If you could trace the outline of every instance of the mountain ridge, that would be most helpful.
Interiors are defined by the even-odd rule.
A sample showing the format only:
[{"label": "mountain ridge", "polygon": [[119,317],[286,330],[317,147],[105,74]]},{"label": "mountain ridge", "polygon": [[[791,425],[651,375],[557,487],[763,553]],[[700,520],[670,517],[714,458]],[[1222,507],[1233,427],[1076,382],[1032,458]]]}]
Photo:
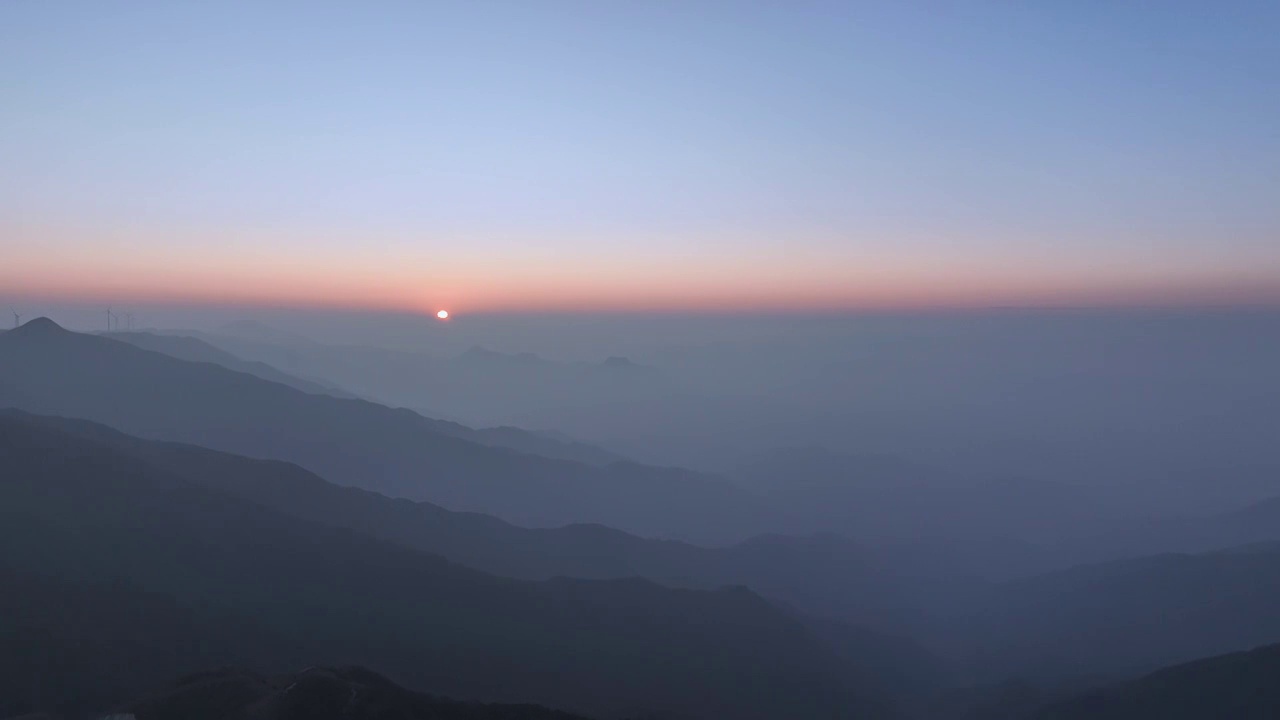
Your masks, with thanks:
[{"label": "mountain ridge", "polygon": [[323,394],[341,398],[354,399],[355,395],[342,390],[284,372],[266,363],[245,360],[195,337],[178,335],[160,334],[142,331],[115,331],[98,335],[183,360],[194,362],[206,362],[282,384],[310,394]]},{"label": "mountain ridge", "polygon": [[[602,580],[622,580],[640,577],[669,586],[705,590],[744,584],[773,600],[795,607],[798,614],[812,613],[842,618],[852,623],[888,615],[879,626],[909,625],[908,596],[893,588],[892,574],[864,559],[856,547],[835,536],[815,538],[761,537],[726,548],[705,548],[676,541],[639,538],[595,523],[544,529],[523,529],[492,516],[451,511],[428,503],[389,498],[370,491],[334,485],[300,467],[279,461],[251,459],[189,445],[140,439],[88,421],[37,416],[14,410],[0,410],[0,422],[6,418],[103,443],[198,484],[307,520],[359,532],[504,577],[535,580],[569,577]],[[874,670],[905,688],[936,682],[943,673],[943,663],[908,639],[886,630],[846,628],[865,659],[880,658],[882,667]]]},{"label": "mountain ridge", "polygon": [[129,581],[145,591],[164,593],[186,606],[219,608],[268,626],[287,639],[324,648],[318,661],[377,666],[417,687],[464,699],[530,702],[611,717],[661,708],[685,718],[724,713],[745,717],[772,718],[786,706],[851,717],[883,706],[843,659],[812,636],[804,625],[744,588],[701,591],[671,589],[640,579],[601,581],[565,579],[536,583],[500,578],[363,534],[290,517],[270,508],[199,486],[101,443],[5,417],[0,419],[0,461],[13,470],[0,483],[0,566],[81,582]]},{"label": "mountain ridge", "polygon": [[1269,720],[1280,716],[1280,685],[1274,681],[1280,672],[1280,644],[1272,644],[1245,651],[1205,658],[1162,669],[1134,680],[1113,684],[1052,704],[1035,715],[1035,720],[1129,720],[1133,718],[1159,718],[1163,720],[1214,720],[1218,718],[1237,720]]},{"label": "mountain ridge", "polygon": [[682,470],[625,463],[599,467],[487,446],[440,431],[440,423],[404,409],[394,409],[363,400],[313,395],[215,365],[191,363],[103,337],[67,332],[47,320],[0,336],[0,358],[7,370],[0,382],[0,403],[36,413],[88,418],[143,437],[184,442],[254,457],[286,460],[320,472],[333,481],[393,495],[431,501],[451,509],[484,512],[527,526],[551,526],[595,521],[646,535],[718,542],[746,537],[767,513],[749,494],[718,478]]}]

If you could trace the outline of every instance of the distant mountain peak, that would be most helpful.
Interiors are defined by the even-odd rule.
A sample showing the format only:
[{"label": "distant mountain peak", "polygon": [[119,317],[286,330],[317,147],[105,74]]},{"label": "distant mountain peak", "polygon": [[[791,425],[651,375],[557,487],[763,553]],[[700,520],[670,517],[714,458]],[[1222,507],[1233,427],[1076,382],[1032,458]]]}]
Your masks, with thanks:
[{"label": "distant mountain peak", "polygon": [[67,331],[50,318],[42,316],[31,320],[25,323],[18,328],[14,329],[9,335],[14,337],[23,336],[29,336],[33,337],[58,333],[63,333]]}]

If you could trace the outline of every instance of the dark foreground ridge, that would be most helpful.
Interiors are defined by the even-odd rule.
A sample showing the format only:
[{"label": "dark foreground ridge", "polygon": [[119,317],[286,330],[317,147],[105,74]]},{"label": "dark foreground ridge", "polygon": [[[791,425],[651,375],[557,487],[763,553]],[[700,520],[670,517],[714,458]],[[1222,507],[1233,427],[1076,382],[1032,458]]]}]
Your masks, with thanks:
[{"label": "dark foreground ridge", "polygon": [[310,668],[295,674],[269,677],[238,669],[225,669],[186,676],[168,688],[115,709],[108,717],[132,717],[138,720],[521,720],[585,720],[580,716],[535,705],[514,705],[467,703],[409,691],[362,667]]},{"label": "dark foreground ridge", "polygon": [[0,552],[0,717],[36,710],[93,711],[114,706],[176,675],[229,665],[280,673],[309,665],[374,667],[408,686],[454,697],[507,703],[528,702],[611,719],[658,712],[665,718],[889,717],[873,680],[795,617],[742,588],[707,591],[674,590],[640,579],[520,581],[492,576],[398,544],[301,518],[193,482],[122,448],[0,414]]},{"label": "dark foreground ridge", "polygon": [[1280,715],[1280,645],[1269,645],[1245,652],[1233,653],[1167,668],[1138,679],[1108,687],[1055,705],[1038,714],[1035,720],[1125,720],[1156,717],[1160,720],[1208,720],[1214,718],[1230,718],[1234,720],[1272,720]]}]

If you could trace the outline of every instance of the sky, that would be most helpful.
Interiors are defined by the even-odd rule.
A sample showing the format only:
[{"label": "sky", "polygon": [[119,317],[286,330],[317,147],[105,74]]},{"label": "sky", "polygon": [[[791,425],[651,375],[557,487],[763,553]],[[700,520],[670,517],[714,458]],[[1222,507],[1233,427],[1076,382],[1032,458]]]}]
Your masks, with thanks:
[{"label": "sky", "polygon": [[992,3],[624,1],[454,2],[133,2],[121,0],[4,0],[0,19],[0,295],[19,302],[171,302],[455,312],[662,310],[759,310],[1205,303],[1280,304],[1280,6],[1273,2]]}]

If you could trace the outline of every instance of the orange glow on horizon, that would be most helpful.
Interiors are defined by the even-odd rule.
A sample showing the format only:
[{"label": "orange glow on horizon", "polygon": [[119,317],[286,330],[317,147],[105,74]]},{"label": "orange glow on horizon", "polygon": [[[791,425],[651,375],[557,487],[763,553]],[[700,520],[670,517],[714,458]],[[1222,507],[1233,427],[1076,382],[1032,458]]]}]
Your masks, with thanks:
[{"label": "orange glow on horizon", "polygon": [[566,284],[529,278],[518,284],[509,281],[488,283],[475,279],[423,290],[423,284],[366,283],[325,278],[325,282],[288,282],[271,277],[211,278],[203,282],[178,276],[164,283],[128,277],[108,279],[67,274],[54,282],[34,282],[30,276],[16,279],[0,274],[0,285],[8,295],[61,301],[322,308],[418,313],[448,320],[453,313],[440,307],[465,308],[468,313],[572,312],[813,312],[978,309],[986,307],[1059,307],[1233,305],[1280,305],[1280,283],[1227,277],[1217,282],[1022,282],[953,278],[949,282],[928,278],[881,279],[877,282],[815,283],[806,287],[782,282],[681,284],[632,282]]},{"label": "orange glow on horizon", "polygon": [[[347,253],[344,246],[300,254],[272,244],[269,236],[220,245],[214,243],[198,257],[181,248],[155,244],[153,252],[75,253],[75,234],[21,233],[0,267],[0,295],[91,302],[324,308],[415,313],[433,317],[445,307],[449,313],[570,312],[815,312],[973,309],[993,307],[1280,305],[1280,276],[1264,264],[1250,270],[1224,271],[1134,261],[1102,268],[1034,258],[1006,259],[904,253],[892,256],[863,257],[848,251],[839,257],[793,256],[774,252],[730,253],[706,247],[643,256],[559,253],[534,247],[518,254],[477,250],[467,255],[434,254],[409,247],[393,255]],[[128,246],[129,239],[111,235],[106,247]]]},{"label": "orange glow on horizon", "polygon": [[[415,313],[430,317],[446,307],[451,314],[542,312],[820,312],[1035,307],[1238,305],[1280,305],[1280,269],[1265,258],[1225,269],[1168,258],[1118,256],[1104,266],[1070,254],[1047,256],[1016,246],[995,256],[905,244],[901,250],[879,253],[851,243],[822,252],[790,252],[783,246],[738,248],[722,237],[668,244],[638,252],[618,250],[615,242],[591,244],[578,237],[583,250],[561,251],[551,238],[530,235],[528,244],[502,251],[479,242],[412,241],[403,237],[321,233],[305,240],[297,231],[219,231],[172,228],[183,243],[168,242],[159,228],[141,228],[135,232],[87,227],[0,225],[15,241],[0,266],[0,295],[91,302],[323,308]],[[625,245],[645,247],[642,238],[627,236]]]}]

